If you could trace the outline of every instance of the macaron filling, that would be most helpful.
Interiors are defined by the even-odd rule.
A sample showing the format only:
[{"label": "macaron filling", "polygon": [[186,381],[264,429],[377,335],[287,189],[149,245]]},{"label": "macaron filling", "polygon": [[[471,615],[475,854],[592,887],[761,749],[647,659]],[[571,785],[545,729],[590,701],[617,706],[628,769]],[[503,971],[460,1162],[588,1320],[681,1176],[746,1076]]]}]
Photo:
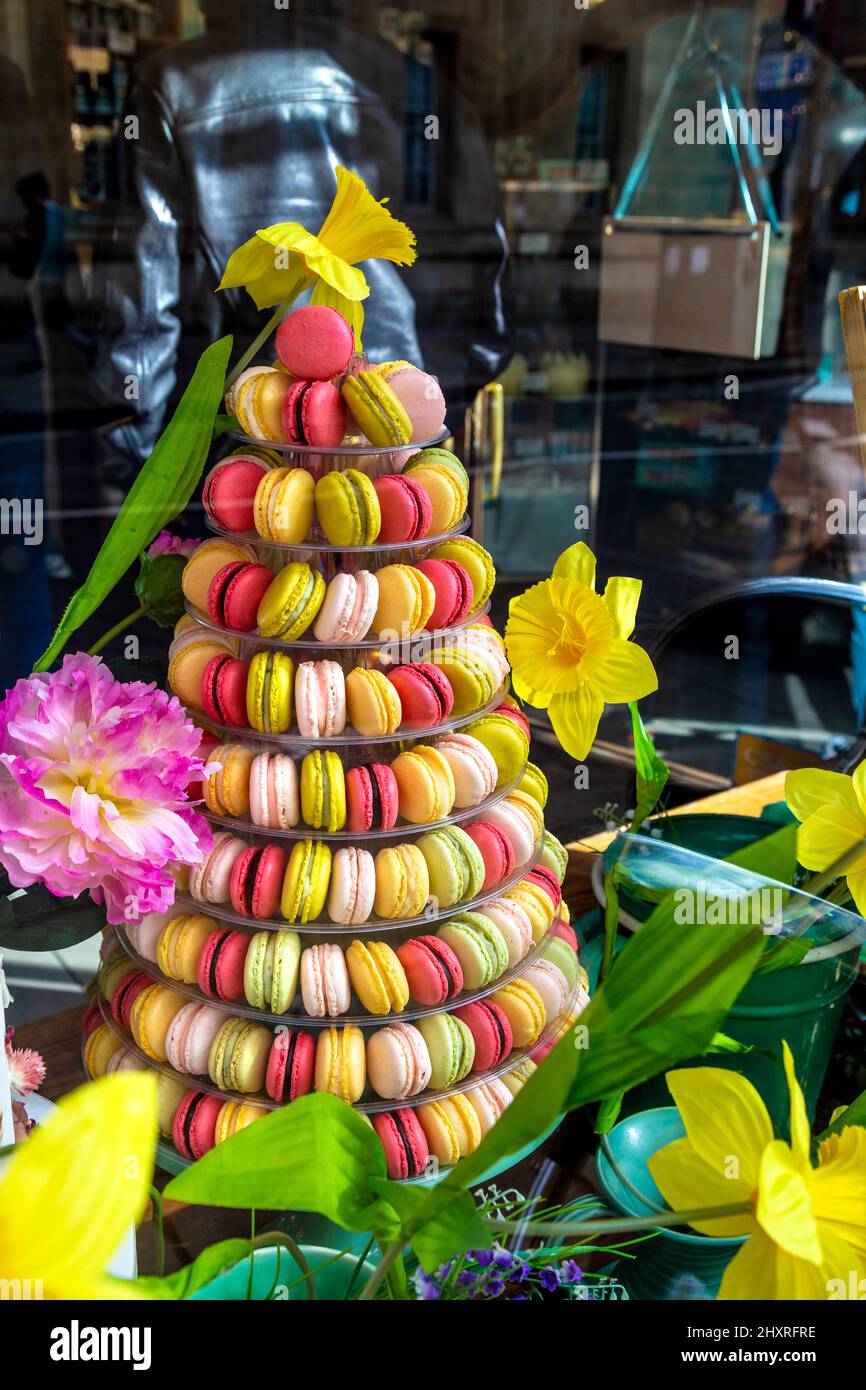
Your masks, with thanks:
[{"label": "macaron filling", "polygon": [[274,635],[279,638],[284,637],[298,621],[312,596],[315,584],[314,574],[310,571],[305,581],[301,595],[294,607]]},{"label": "macaron filling", "polygon": [[418,1170],[409,1139],[402,1118],[398,1113],[394,1112],[391,1117],[397,1131],[397,1135],[404,1152],[406,1160],[406,1170],[409,1176],[417,1175]]}]

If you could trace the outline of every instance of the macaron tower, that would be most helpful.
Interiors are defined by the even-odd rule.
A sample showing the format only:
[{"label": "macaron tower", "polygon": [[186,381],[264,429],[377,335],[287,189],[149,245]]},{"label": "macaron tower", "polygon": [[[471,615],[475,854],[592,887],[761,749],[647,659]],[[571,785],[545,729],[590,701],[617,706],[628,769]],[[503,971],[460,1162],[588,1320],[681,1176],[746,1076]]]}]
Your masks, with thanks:
[{"label": "macaron tower", "polygon": [[231,385],[225,405],[237,422],[230,453],[206,470],[202,499],[211,536],[192,556],[182,579],[186,606],[169,653],[169,684],[202,729],[208,775],[197,793],[215,839],[206,860],[180,880],[170,914],[107,930],[98,996],[99,1024],[85,1056],[94,1075],[113,1065],[152,1067],[160,1075],[162,1158],[169,1166],[192,1160],[261,1116],[314,1090],[326,1090],[369,1115],[393,1179],[420,1179],[472,1151],[588,998],[560,894],[565,852],[543,827],[547,782],[529,760],[528,722],[512,697],[503,643],[485,617],[496,575],[488,552],[469,535],[467,471],[442,442],[445,405],[435,380],[408,362],[359,362],[350,326],[331,308],[311,305],[288,314],[276,332],[274,367],[251,366]]}]

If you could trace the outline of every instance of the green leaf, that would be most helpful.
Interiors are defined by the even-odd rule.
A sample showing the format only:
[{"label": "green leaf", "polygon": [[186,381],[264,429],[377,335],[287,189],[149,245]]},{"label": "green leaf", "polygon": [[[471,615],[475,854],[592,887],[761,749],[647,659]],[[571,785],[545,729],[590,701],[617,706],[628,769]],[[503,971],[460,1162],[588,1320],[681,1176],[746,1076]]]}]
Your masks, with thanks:
[{"label": "green leaf", "polygon": [[226,371],[233,340],[229,335],[205,349],[174,414],[140,472],[111,527],[82,586],[75,592],[45,652],[34,666],[37,671],[49,670],[72,635],[95,611],[163,527],[183,510],[200,478],[213,436],[215,418],[223,392]]},{"label": "green leaf", "polygon": [[600,982],[606,978],[615,957],[619,922],[619,901],[616,889],[618,865],[614,864],[604,877],[605,904],[604,913],[604,946],[600,972]]},{"label": "green leaf", "polygon": [[59,898],[50,893],[44,885],[34,884],[23,890],[9,889],[15,897],[0,897],[0,948],[39,952],[61,950],[87,940],[101,931],[106,923],[106,907],[95,904],[85,891],[77,899]]},{"label": "green leaf", "polygon": [[181,586],[181,577],[187,558],[177,555],[163,555],[151,560],[145,552],[140,558],[140,570],[134,585],[135,592],[141,603],[148,611],[148,616],[160,626],[173,627],[184,611],[184,598]]},{"label": "green leaf", "polygon": [[464,1190],[452,1193],[448,1203],[443,1209],[435,1230],[431,1233],[422,1218],[428,1193],[425,1189],[391,1181],[377,1179],[371,1184],[399,1216],[404,1238],[409,1241],[422,1267],[429,1272],[442,1262],[440,1252],[443,1247],[449,1251],[448,1257],[459,1255],[471,1249],[483,1249],[492,1246],[493,1240],[490,1228],[483,1218],[471,1193]]},{"label": "green leaf", "polygon": [[218,413],[215,419],[213,433],[215,439],[234,429],[238,429],[239,425],[236,418],[228,414]]},{"label": "green leaf", "polygon": [[776,942],[762,957],[755,971],[755,975],[764,975],[777,970],[800,964],[814,944],[810,939],[803,937],[791,937]]},{"label": "green leaf", "polygon": [[793,822],[774,831],[750,845],[727,856],[724,862],[734,865],[782,884],[793,885],[797,866],[796,847],[797,823]]},{"label": "green leaf", "polygon": [[863,1091],[833,1122],[813,1139],[816,1144],[820,1142],[850,1126],[866,1127],[866,1091]]},{"label": "green leaf", "polygon": [[624,1091],[620,1093],[603,1101],[598,1110],[594,1127],[594,1132],[600,1135],[609,1133],[619,1118],[625,1095]]},{"label": "green leaf", "polygon": [[413,1217],[418,1230],[425,1226],[425,1268],[429,1269],[448,1258],[450,1233],[437,1225],[454,1193],[475,1183],[490,1167],[531,1142],[564,1112],[592,1101],[603,1101],[701,1054],[719,1030],[732,1005],[749,978],[764,944],[761,935],[750,925],[730,925],[723,930],[697,925],[684,932],[673,920],[673,895],[653,913],[617,957],[607,980],[578,1021],[553,1048],[476,1151],[462,1161],[423,1199]]},{"label": "green leaf", "polygon": [[187,1299],[209,1282],[247,1257],[250,1251],[250,1241],[234,1237],[206,1247],[192,1263],[166,1277],[139,1276],[135,1285],[153,1298],[176,1299]]},{"label": "green leaf", "polygon": [[657,753],[652,739],[645,727],[636,702],[629,702],[634,742],[636,781],[636,794],[635,813],[631,826],[634,833],[656,807],[669,778],[669,769]]},{"label": "green leaf", "polygon": [[755,1045],[747,1045],[728,1035],[720,1032],[715,1035],[704,1050],[704,1055],[719,1054],[737,1054],[750,1053],[756,1050]]},{"label": "green leaf", "polygon": [[377,1230],[377,1222],[387,1223],[390,1214],[378,1212],[379,1201],[370,1185],[373,1178],[386,1175],[384,1152],[375,1132],[356,1111],[334,1096],[321,1093],[308,1095],[260,1119],[202,1157],[167,1185],[164,1197],[196,1204],[239,1209],[254,1208],[317,1212],[349,1231]]}]

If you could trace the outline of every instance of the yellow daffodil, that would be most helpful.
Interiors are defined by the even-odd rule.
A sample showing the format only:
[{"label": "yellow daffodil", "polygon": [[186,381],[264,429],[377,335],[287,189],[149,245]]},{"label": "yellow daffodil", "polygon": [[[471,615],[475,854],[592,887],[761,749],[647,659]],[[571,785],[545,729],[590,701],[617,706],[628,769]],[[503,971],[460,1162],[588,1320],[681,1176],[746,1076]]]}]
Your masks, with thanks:
[{"label": "yellow daffodil", "polygon": [[142,1297],[135,1285],[112,1279],[104,1272],[130,1226],[140,1217],[147,1199],[156,1138],[156,1079],[144,1072],[125,1072],[82,1086],[61,1101],[56,1112],[17,1148],[0,1175],[0,1280],[30,1284],[31,1296],[55,1299],[94,1299]]},{"label": "yellow daffodil", "polygon": [[555,734],[566,753],[583,760],[591,748],[605,703],[623,703],[637,700],[657,689],[657,677],[650,658],[640,646],[627,640],[633,631],[642,584],[637,578],[611,577],[601,597],[595,591],[595,557],[582,541],[568,548],[557,560],[551,577],[537,584],[511,601],[505,639],[516,695],[539,708],[547,709]]},{"label": "yellow daffodil", "polygon": [[859,765],[852,776],[821,769],[800,769],[788,773],[785,782],[785,796],[788,806],[801,823],[797,837],[797,859],[806,868],[818,872],[830,869],[845,857],[844,872],[849,889],[860,913],[866,912],[866,762]]},{"label": "yellow daffodil", "polygon": [[405,266],[415,262],[415,234],[386,208],[387,199],[375,200],[358,174],[337,165],[337,189],[331,208],[316,236],[297,222],[276,224],[259,231],[231,255],[219,288],[245,287],[259,309],[282,304],[313,284],[311,302],[335,307],[352,325],[359,348],[364,315],[361,301],[369,296],[369,285],[357,263],[370,259],[383,259]]},{"label": "yellow daffodil", "polygon": [[687,1136],[664,1147],[649,1160],[650,1171],[667,1203],[675,1212],[742,1203],[747,1209],[740,1214],[691,1222],[700,1233],[717,1237],[748,1236],[725,1273],[718,1298],[754,1300],[816,1300],[831,1297],[836,1279],[846,1288],[857,1287],[866,1274],[866,1128],[850,1126],[819,1144],[817,1168],[810,1160],[810,1133],[803,1094],[797,1081],[790,1049],[782,1044],[790,1099],[790,1144],[774,1137],[769,1114],[755,1087],[741,1075],[718,1068],[696,1068],[668,1073],[667,1082],[686,1128]]}]

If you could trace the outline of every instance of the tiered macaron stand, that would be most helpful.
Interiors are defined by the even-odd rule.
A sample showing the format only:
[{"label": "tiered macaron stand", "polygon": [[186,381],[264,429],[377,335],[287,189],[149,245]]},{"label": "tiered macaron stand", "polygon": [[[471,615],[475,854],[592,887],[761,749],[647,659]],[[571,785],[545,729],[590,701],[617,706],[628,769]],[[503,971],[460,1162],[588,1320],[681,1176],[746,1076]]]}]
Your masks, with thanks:
[{"label": "tiered macaron stand", "polygon": [[[538,842],[531,857],[488,890],[446,908],[431,901],[421,915],[395,920],[374,916],[359,924],[338,925],[323,915],[315,921],[291,922],[281,917],[264,920],[241,915],[229,905],[198,901],[182,890],[177,896],[175,912],[206,915],[248,933],[289,928],[299,933],[303,947],[324,941],[349,943],[356,938],[381,938],[395,948],[408,938],[435,933],[438,925],[509,891],[539,859],[542,845]],[[354,996],[348,1012],[337,1017],[313,1018],[304,1013],[299,991],[290,1012],[273,1014],[242,1001],[221,1001],[201,992],[198,986],[164,976],[157,965],[137,954],[123,928],[115,928],[117,939],[137,969],[176,993],[234,1016],[252,1019],[272,1029],[301,1028],[315,1035],[323,1028],[352,1025],[362,1030],[366,1041],[372,1032],[394,1022],[407,1023],[487,997],[522,974],[543,952],[547,937],[533,943],[525,957],[483,988],[465,991],[445,1004],[429,1008],[412,1000],[402,1012],[372,1016]],[[426,742],[467,724],[498,705],[508,692],[504,686],[482,707],[424,730],[399,731],[388,737],[365,737],[349,729],[335,737],[311,739],[297,733],[269,734],[219,723],[199,710],[193,711],[196,722],[228,742],[245,744],[252,750],[286,752],[297,761],[315,748],[337,750],[346,769],[373,762],[390,763],[402,749]],[[227,532],[208,519],[209,530],[252,545],[262,563],[276,569],[296,559],[316,564],[327,581],[339,570],[377,569],[392,563],[412,564],[440,542],[466,532],[470,520],[466,517],[446,536],[428,536],[414,542],[339,548],[328,544],[318,531],[302,544],[285,545],[263,540],[253,533]],[[334,851],[349,843],[372,853],[396,841],[409,842],[438,827],[483,819],[485,809],[509,795],[522,773],[474,807],[454,810],[446,819],[429,824],[412,824],[399,820],[394,827],[357,835],[346,829],[330,832],[300,824],[290,829],[264,829],[247,820],[199,809],[216,830],[229,830],[252,845],[276,841],[288,852],[295,841],[313,838],[328,842]],[[341,664],[347,672],[353,667],[389,664],[389,645],[376,637],[341,645],[323,644],[307,633],[293,643],[229,631],[187,603],[187,614],[202,627],[234,643],[241,658],[266,648],[283,650],[297,662],[323,657]],[[317,478],[330,469],[360,468],[372,477],[399,471],[412,450],[378,449],[368,445],[345,446],[324,452],[320,448],[237,437],[244,444],[258,443],[285,455],[285,466],[305,467]],[[365,1114],[421,1105],[463,1092],[513,1071],[561,1030],[569,1008],[557,1019],[550,1019],[531,1048],[515,1049],[489,1072],[472,1072],[445,1092],[428,1089],[405,1099],[381,1099],[368,1087],[354,1108]],[[217,1087],[207,1076],[184,1075],[145,1055],[114,1018],[106,1000],[99,999],[103,1019],[141,1064],[161,1072],[184,1087],[270,1110],[280,1105],[265,1093],[240,1095]],[[432,643],[459,636],[459,627],[405,638],[390,661],[404,664],[425,661]],[[168,1171],[178,1171],[188,1163],[167,1140],[160,1140],[157,1159]],[[478,621],[488,604],[465,619],[460,628]],[[491,1177],[515,1161],[513,1157],[486,1176]],[[555,913],[549,931],[555,931],[559,916]]]}]

